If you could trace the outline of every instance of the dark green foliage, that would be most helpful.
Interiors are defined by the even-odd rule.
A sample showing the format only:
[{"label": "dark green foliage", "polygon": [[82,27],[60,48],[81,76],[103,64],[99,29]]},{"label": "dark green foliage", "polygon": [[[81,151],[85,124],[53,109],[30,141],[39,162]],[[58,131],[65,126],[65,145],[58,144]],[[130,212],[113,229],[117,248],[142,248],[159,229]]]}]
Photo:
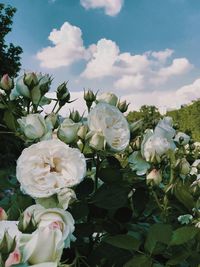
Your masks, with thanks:
[{"label": "dark green foliage", "polygon": [[5,74],[7,74],[12,77],[15,77],[19,71],[21,65],[20,60],[20,56],[22,52],[22,48],[20,46],[16,46],[11,43],[10,44],[6,44],[5,39],[6,35],[12,30],[13,17],[17,9],[10,6],[5,6],[4,4],[0,3],[0,77]]},{"label": "dark green foliage", "polygon": [[190,134],[191,132],[192,138],[196,141],[200,141],[200,100],[196,100],[198,101],[194,101],[192,104],[185,106],[184,106],[180,109],[167,112],[167,115],[172,117],[175,123],[177,123],[179,127],[179,130]]}]

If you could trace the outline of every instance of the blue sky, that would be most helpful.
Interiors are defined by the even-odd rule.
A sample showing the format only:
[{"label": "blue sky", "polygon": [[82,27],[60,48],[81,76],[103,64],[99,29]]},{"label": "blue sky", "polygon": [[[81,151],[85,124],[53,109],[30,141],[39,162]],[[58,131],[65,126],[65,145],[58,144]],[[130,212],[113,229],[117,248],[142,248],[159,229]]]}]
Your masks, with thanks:
[{"label": "blue sky", "polygon": [[78,94],[84,88],[100,89],[102,91],[111,91],[132,102],[132,108],[137,108],[143,104],[155,104],[161,108],[172,108],[188,102],[200,96],[200,63],[199,50],[200,36],[199,32],[200,26],[200,1],[181,0],[69,0],[9,0],[3,2],[18,8],[14,18],[13,29],[6,40],[22,46],[24,52],[22,56],[22,68],[26,70],[40,71],[51,74],[55,77],[54,88],[60,82],[69,80],[70,89]]}]

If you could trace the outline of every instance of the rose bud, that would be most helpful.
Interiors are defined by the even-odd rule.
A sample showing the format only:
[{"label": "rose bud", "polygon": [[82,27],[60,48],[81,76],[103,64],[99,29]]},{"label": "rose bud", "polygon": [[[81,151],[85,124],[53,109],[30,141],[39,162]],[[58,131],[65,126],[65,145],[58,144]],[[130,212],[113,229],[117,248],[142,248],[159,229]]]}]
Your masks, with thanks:
[{"label": "rose bud", "polygon": [[10,78],[8,74],[5,74],[1,79],[0,84],[0,88],[6,91],[11,91],[9,90],[13,89],[14,85],[14,83],[13,79]]}]

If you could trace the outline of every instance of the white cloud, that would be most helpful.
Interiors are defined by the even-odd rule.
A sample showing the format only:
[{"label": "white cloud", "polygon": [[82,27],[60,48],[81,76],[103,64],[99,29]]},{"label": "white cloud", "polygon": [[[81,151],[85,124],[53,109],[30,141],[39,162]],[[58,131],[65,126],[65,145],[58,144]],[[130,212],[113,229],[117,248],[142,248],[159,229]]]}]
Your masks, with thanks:
[{"label": "white cloud", "polygon": [[178,59],[174,59],[171,65],[166,67],[161,68],[157,73],[158,74],[154,77],[152,77],[151,82],[154,84],[161,84],[166,82],[170,77],[175,76],[181,75],[186,73],[192,69],[193,65],[185,58],[176,58]]},{"label": "white cloud", "polygon": [[162,91],[156,90],[152,92],[142,92],[140,93],[123,95],[122,99],[126,99],[127,100],[131,103],[129,108],[129,112],[131,110],[137,110],[143,105],[154,105],[158,107],[161,113],[165,113],[167,110],[172,109],[176,109],[180,108],[182,104],[188,104],[192,101],[197,99],[200,98],[200,78],[196,80],[191,84],[183,86],[175,90],[171,91]]},{"label": "white cloud", "polygon": [[174,52],[172,49],[164,49],[166,50],[155,52],[157,51],[150,52],[150,55],[159,61],[159,62],[164,63],[165,63],[167,59],[171,57]]},{"label": "white cloud", "polygon": [[146,54],[140,55],[133,55],[129,53],[120,53],[120,50],[116,43],[110,40],[104,38],[99,40],[96,45],[94,43],[89,49],[91,56],[88,62],[85,69],[81,75],[88,79],[103,78],[107,76],[117,76],[125,74],[137,74],[147,69],[150,63],[148,59]]},{"label": "white cloud", "polygon": [[80,0],[81,5],[86,9],[104,8],[105,9],[105,13],[110,16],[114,16],[118,14],[121,10],[123,4],[123,0]]},{"label": "white cloud", "polygon": [[120,53],[120,50],[116,43],[110,40],[102,39],[97,42],[96,46],[94,43],[89,49],[91,56],[81,76],[87,79],[92,79],[110,77],[114,78],[114,88],[118,89],[129,90],[139,90],[147,86],[158,85],[163,84],[167,81],[172,77],[184,74],[188,72],[192,67],[189,61],[185,58],[175,58],[170,65],[166,62],[172,59],[173,50],[167,49],[160,51],[155,52],[150,51],[140,54],[135,55],[127,52],[125,53]]},{"label": "white cloud", "polygon": [[143,75],[139,74],[135,75],[131,75],[133,76],[128,75],[124,75],[114,83],[114,87],[120,89],[136,89],[138,90],[143,88],[144,86],[144,79]]},{"label": "white cloud", "polygon": [[37,53],[36,57],[40,62],[41,67],[53,69],[71,65],[75,62],[79,62],[83,60],[86,64],[85,68],[78,78],[81,81],[91,81],[97,79],[103,81],[107,77],[111,82],[111,86],[118,90],[136,91],[147,88],[151,90],[156,87],[169,81],[173,77],[180,76],[190,71],[193,66],[186,58],[172,58],[173,50],[167,49],[160,51],[148,51],[141,54],[134,54],[127,52],[121,52],[119,46],[114,41],[103,38],[99,40],[96,44],[92,44],[87,48],[84,46],[81,29],[66,22],[65,22],[59,30],[53,29],[49,36],[49,40],[54,44],[43,49]]},{"label": "white cloud", "polygon": [[41,61],[41,67],[48,68],[56,68],[64,66],[68,66],[75,62],[84,58],[85,58],[86,54],[86,53],[84,46],[83,47],[82,33],[79,27],[74,26],[67,22],[66,22],[61,26],[60,30],[54,29],[53,29],[48,38],[52,43],[53,45],[42,49],[41,51],[37,53],[36,57]]},{"label": "white cloud", "polygon": [[86,68],[82,74],[82,76],[89,79],[100,78],[108,76],[113,76],[114,68],[115,61],[119,54],[119,49],[115,42],[106,39],[102,39],[98,41],[97,45],[93,45],[88,49],[91,53],[91,58],[86,67]]}]

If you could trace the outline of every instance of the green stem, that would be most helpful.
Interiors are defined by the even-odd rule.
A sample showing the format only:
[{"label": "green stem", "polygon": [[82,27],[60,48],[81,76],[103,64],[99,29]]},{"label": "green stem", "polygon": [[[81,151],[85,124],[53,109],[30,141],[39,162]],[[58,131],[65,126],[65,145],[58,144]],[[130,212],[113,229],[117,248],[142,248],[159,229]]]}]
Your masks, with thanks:
[{"label": "green stem", "polygon": [[160,210],[163,211],[163,208],[159,201],[159,200],[155,191],[152,190],[152,193],[155,200]]},{"label": "green stem", "polygon": [[[59,106],[56,112],[54,113],[57,114],[58,114],[58,113],[61,109],[63,106]],[[52,112],[53,112],[53,111],[52,110]]]},{"label": "green stem", "polygon": [[53,113],[58,103],[58,100],[56,100],[56,102],[52,110],[52,114]]},{"label": "green stem", "polygon": [[97,153],[96,166],[95,181],[95,188],[94,186],[95,192],[96,192],[98,188],[98,177],[99,173],[100,161],[99,156]]}]

